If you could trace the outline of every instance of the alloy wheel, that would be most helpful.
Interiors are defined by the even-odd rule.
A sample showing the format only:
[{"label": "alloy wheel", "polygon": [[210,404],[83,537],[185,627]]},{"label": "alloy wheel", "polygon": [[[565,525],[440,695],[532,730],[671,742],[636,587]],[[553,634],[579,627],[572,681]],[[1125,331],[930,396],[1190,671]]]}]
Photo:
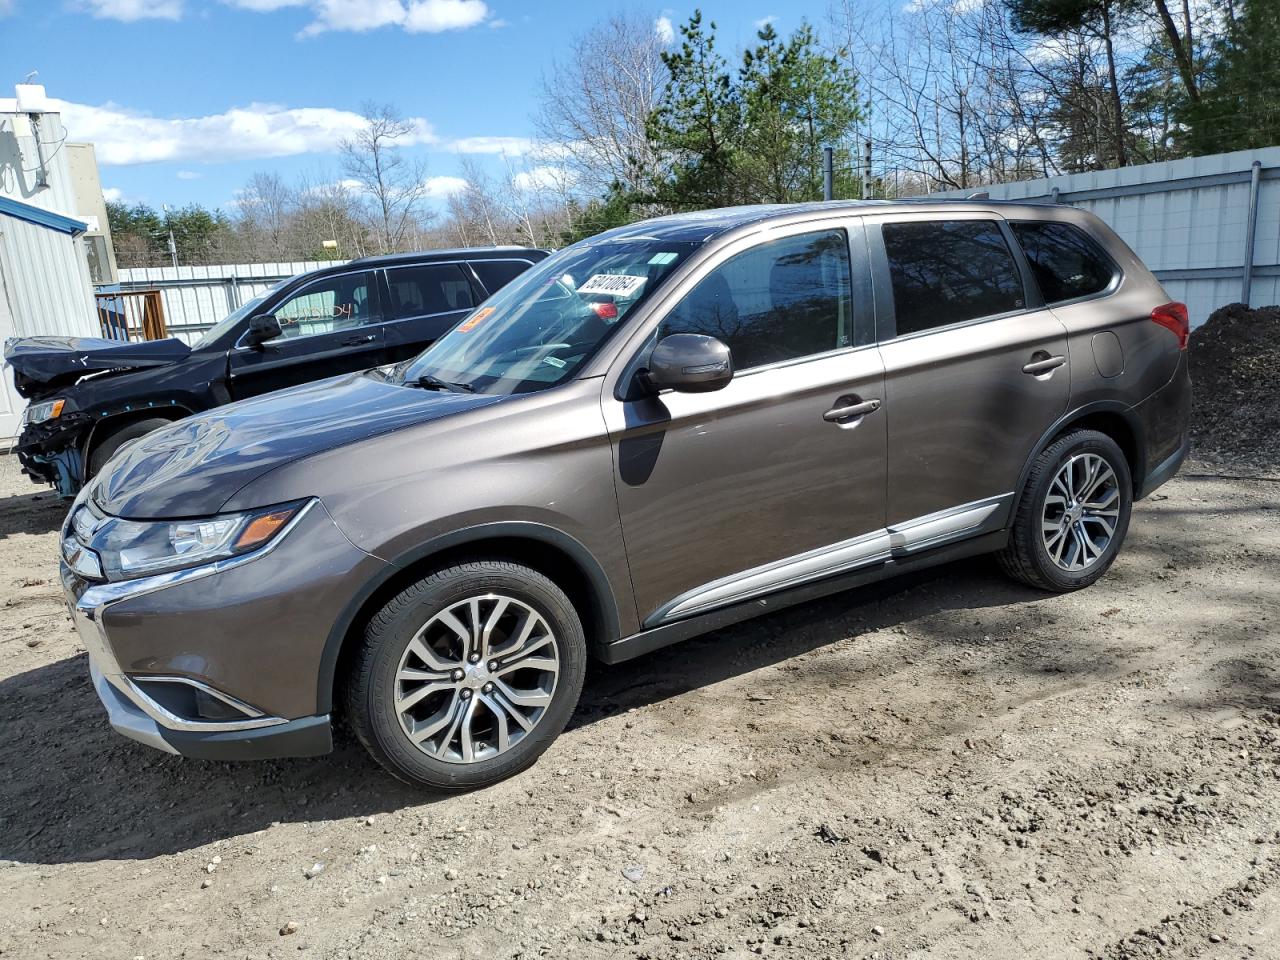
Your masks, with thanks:
[{"label": "alloy wheel", "polygon": [[507,752],[532,731],[551,704],[561,666],[559,643],[545,618],[528,604],[507,594],[488,593],[459,600],[432,616],[413,636],[401,657],[395,677],[394,705],[403,731],[417,748],[436,760],[465,764],[488,760]]},{"label": "alloy wheel", "polygon": [[1103,457],[1092,453],[1083,453],[1071,457],[1059,468],[1046,494],[1042,515],[1042,534],[1045,548],[1054,564],[1065,571],[1076,573],[1086,570],[1102,558],[1113,540],[1121,506],[1120,487],[1115,471]]}]

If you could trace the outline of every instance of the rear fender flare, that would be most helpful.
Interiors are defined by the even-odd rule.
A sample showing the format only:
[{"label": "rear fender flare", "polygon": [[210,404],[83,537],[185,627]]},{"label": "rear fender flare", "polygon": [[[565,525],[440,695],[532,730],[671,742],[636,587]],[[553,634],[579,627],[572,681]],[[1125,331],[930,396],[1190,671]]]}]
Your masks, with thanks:
[{"label": "rear fender flare", "polygon": [[1044,432],[1026,459],[1018,477],[1014,492],[1015,496],[1009,514],[1009,518],[1016,517],[1029,475],[1036,459],[1057,437],[1076,423],[1098,414],[1116,415],[1125,422],[1134,439],[1133,461],[1130,465],[1135,491],[1140,488],[1147,471],[1145,460],[1145,436],[1141,422],[1130,407],[1114,400],[1101,400],[1072,410],[1060,417]]}]

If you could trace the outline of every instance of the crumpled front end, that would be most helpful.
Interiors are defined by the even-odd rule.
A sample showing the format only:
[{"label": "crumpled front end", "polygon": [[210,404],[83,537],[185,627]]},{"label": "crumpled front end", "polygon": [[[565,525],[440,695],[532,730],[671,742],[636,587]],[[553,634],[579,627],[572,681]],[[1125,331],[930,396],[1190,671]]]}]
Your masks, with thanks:
[{"label": "crumpled front end", "polygon": [[73,497],[80,487],[84,473],[83,440],[92,423],[91,418],[84,414],[71,413],[64,416],[38,423],[24,424],[14,449],[24,473],[35,483],[53,485],[62,497]]}]

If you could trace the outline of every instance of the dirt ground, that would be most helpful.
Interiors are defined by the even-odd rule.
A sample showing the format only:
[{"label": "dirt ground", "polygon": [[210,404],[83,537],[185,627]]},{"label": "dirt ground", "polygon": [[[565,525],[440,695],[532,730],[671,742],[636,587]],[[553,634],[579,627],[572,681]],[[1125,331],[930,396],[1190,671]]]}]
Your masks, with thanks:
[{"label": "dirt ground", "polygon": [[383,775],[353,744],[317,761],[225,764],[178,759],[134,744],[109,731],[55,583],[56,531],[63,505],[20,478],[12,458],[0,457],[0,902],[0,950],[5,958],[751,957],[1280,957],[1280,482],[1212,478],[1198,465],[1136,509],[1126,548],[1110,574],[1092,589],[1066,596],[1041,595],[1002,579],[988,560],[969,561],[789,610],[613,668],[594,669],[573,726],[530,772],[483,792],[440,799],[421,795]]}]

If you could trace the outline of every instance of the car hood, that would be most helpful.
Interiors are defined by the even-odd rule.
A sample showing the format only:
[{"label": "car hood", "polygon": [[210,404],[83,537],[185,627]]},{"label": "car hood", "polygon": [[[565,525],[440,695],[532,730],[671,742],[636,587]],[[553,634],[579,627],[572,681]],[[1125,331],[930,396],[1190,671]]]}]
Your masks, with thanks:
[{"label": "car hood", "polygon": [[175,338],[152,341],[127,342],[93,338],[46,336],[24,338],[10,338],[5,342],[4,359],[13,368],[18,391],[25,397],[42,393],[41,387],[66,385],[92,372],[169,365],[186,357],[192,348]]},{"label": "car hood", "polygon": [[392,384],[373,374],[356,374],[312,383],[222,407],[164,427],[122,448],[97,479],[92,497],[108,514],[138,519],[207,516],[218,512],[239,489],[278,466],[323,451],[496,402],[503,397],[429,391]]}]

